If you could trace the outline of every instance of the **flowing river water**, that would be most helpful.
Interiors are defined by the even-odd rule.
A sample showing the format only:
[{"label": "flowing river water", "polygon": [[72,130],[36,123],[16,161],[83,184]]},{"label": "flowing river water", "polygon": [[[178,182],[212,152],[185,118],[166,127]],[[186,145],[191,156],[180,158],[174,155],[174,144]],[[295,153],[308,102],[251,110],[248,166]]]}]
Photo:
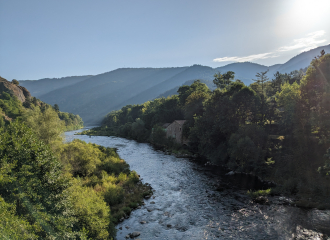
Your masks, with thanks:
[{"label": "flowing river water", "polygon": [[[313,209],[306,210],[291,206],[290,200],[279,196],[269,198],[270,204],[260,204],[252,202],[246,195],[247,190],[236,185],[219,190],[219,184],[228,181],[228,177],[224,173],[209,166],[203,166],[187,158],[178,158],[172,155],[166,155],[161,151],[155,150],[150,144],[142,143],[117,137],[73,135],[79,131],[66,132],[66,141],[71,141],[75,138],[107,147],[117,148],[119,154],[130,166],[131,170],[135,170],[141,177],[143,183],[149,183],[155,192],[152,197],[145,201],[145,205],[131,213],[130,217],[117,225],[117,239],[121,240],[134,231],[141,234],[135,239],[155,240],[192,239],[196,240],[205,239],[330,239],[330,211]],[[241,179],[243,187],[250,179]]]}]

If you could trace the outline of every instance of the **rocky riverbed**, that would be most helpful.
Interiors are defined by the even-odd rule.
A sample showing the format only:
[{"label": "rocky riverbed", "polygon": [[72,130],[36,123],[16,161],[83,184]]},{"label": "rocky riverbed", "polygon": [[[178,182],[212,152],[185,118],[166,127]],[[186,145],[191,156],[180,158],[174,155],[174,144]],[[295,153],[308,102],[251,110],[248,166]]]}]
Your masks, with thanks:
[{"label": "rocky riverbed", "polygon": [[302,209],[293,206],[292,200],[281,196],[268,197],[268,202],[258,203],[251,200],[246,194],[250,180],[245,178],[239,179],[241,184],[228,185],[228,176],[223,172],[215,171],[209,166],[203,166],[186,158],[178,158],[153,149],[151,145],[116,137],[74,135],[76,131],[66,132],[67,142],[75,138],[109,147],[116,147],[120,156],[130,165],[131,169],[136,171],[140,174],[142,182],[151,184],[154,192],[152,196],[144,201],[146,203],[131,213],[130,217],[117,225],[117,239],[158,239],[162,240],[169,239],[271,239],[330,239],[330,210]]}]

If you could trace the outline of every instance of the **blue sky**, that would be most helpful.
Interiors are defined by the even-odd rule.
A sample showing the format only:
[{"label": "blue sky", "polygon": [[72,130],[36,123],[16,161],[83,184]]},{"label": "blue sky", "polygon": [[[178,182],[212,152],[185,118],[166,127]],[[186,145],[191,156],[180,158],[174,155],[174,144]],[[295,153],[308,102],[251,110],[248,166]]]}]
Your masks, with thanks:
[{"label": "blue sky", "polygon": [[126,0],[122,1],[98,0],[0,0],[0,76],[10,80],[14,79],[22,80],[94,74],[98,74],[123,67],[172,67],[199,64],[216,67],[239,61],[249,61],[269,66],[278,63],[283,63],[303,51],[330,43],[330,16],[327,12],[330,8],[330,0],[278,0],[274,1],[256,0],[207,1],[185,0]]}]

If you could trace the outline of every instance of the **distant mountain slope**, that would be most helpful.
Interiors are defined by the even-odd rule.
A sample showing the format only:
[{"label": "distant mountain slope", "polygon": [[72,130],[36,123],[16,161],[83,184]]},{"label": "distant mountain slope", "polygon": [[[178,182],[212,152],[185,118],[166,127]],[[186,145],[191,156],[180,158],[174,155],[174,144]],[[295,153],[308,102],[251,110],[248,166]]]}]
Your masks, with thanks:
[{"label": "distant mountain slope", "polygon": [[327,53],[330,53],[330,44],[325,46],[320,47],[301,53],[298,55],[292,58],[288,61],[280,66],[281,67],[276,70],[282,73],[288,73],[295,70],[299,70],[300,68],[304,68],[309,66],[310,63],[313,58],[320,54],[321,50],[324,50],[326,54]]},{"label": "distant mountain slope", "polygon": [[133,68],[119,69],[92,77],[86,80],[70,86],[53,91],[40,97],[44,101],[52,105],[56,103],[58,104],[61,110],[66,111],[70,110],[75,113],[81,116],[86,124],[90,123],[94,123],[95,119],[99,120],[120,103],[153,86],[172,77],[186,69],[186,67],[182,67],[180,68],[143,68],[135,69]]},{"label": "distant mountain slope", "polygon": [[34,96],[38,98],[40,96],[57,89],[75,84],[81,81],[83,81],[91,77],[92,77],[92,75],[88,75],[86,76],[75,76],[59,78],[48,78],[37,80],[19,80],[20,85],[27,88],[31,93]]},{"label": "distant mountain slope", "polygon": [[173,88],[177,86],[180,86],[187,81],[190,80],[204,79],[209,80],[213,79],[214,71],[215,70],[210,67],[198,65],[193,65],[176,75],[171,78],[145,90],[137,94],[133,97],[121,103],[114,108],[119,109],[124,106],[130,104],[140,104],[153,99],[157,97],[164,92]]},{"label": "distant mountain slope", "polygon": [[224,73],[228,71],[232,71],[235,72],[235,78],[240,80],[244,82],[244,84],[248,85],[254,82],[251,80],[256,78],[255,77],[256,73],[265,71],[269,68],[266,66],[249,62],[243,62],[241,63],[234,63],[221,67],[214,69],[218,72],[220,72]]},{"label": "distant mountain slope", "polygon": [[275,72],[288,73],[292,71],[307,67],[315,56],[319,55],[323,48],[328,54],[330,51],[330,45],[326,45],[300,54],[283,64],[277,64],[269,67],[254,63],[247,62],[241,63],[233,63],[222,67],[214,68],[199,65],[195,65],[188,67],[162,68],[122,68],[101,74],[93,76],[70,77],[58,79],[44,79],[37,81],[20,81],[21,85],[27,87],[32,93],[43,101],[52,105],[57,103],[62,111],[70,112],[80,115],[86,124],[96,124],[110,111],[119,109],[128,104],[139,104],[155,98],[174,94],[181,85],[186,84],[198,79],[202,80],[211,84],[215,73],[220,72],[235,71],[235,79],[239,79],[247,85],[251,83],[257,73],[265,71],[269,69],[268,76],[271,80]]}]

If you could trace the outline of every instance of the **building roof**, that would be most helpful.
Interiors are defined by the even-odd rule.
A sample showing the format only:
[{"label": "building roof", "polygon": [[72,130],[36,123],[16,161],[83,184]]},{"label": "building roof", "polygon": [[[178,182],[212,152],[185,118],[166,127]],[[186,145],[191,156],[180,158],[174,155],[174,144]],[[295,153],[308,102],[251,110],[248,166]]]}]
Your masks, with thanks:
[{"label": "building roof", "polygon": [[175,120],[175,122],[180,123],[178,124],[182,125],[187,121],[185,120]]},{"label": "building roof", "polygon": [[162,125],[163,128],[167,128],[171,123],[166,123]]}]

